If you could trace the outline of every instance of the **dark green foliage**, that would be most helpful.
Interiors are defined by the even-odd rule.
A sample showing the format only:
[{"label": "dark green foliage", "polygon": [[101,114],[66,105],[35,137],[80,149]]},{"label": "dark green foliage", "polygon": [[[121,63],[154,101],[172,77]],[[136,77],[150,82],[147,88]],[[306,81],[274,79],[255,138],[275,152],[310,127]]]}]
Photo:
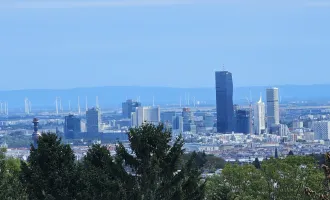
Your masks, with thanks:
[{"label": "dark green foliage", "polygon": [[128,199],[128,197],[133,195],[128,193],[129,189],[133,187],[133,182],[127,174],[122,166],[116,164],[111,156],[109,151],[106,147],[98,145],[93,145],[88,151],[86,155],[83,160],[78,167],[80,178],[78,185],[80,193],[78,195],[78,199],[95,199],[99,200],[118,199]]},{"label": "dark green foliage", "polygon": [[254,165],[256,169],[260,169],[261,167],[261,166],[260,162],[258,158],[255,158],[254,163],[253,161],[253,165]]},{"label": "dark green foliage", "polygon": [[28,159],[28,163],[22,162],[21,167],[22,170],[21,175],[21,181],[26,186],[29,199],[59,199],[63,200],[70,199],[75,199],[76,173],[75,157],[73,152],[69,145],[65,145],[61,144],[61,140],[55,134],[43,133],[38,142],[38,149],[35,148],[31,145],[30,155]]},{"label": "dark green foliage", "polygon": [[183,146],[183,140],[181,137],[177,138],[173,145],[169,145],[171,138],[171,133],[164,129],[163,125],[155,126],[151,124],[146,124],[137,128],[131,129],[129,135],[130,147],[132,151],[133,155],[125,149],[123,145],[118,144],[116,161],[133,171],[129,176],[133,178],[135,182],[131,192],[129,193],[135,194],[128,199],[154,200],[171,199],[185,200],[204,199],[204,184],[201,183],[200,176],[204,158],[199,156],[195,152],[182,168],[180,166],[180,160],[184,153]]},{"label": "dark green foliage", "polygon": [[[130,151],[125,148],[123,144],[118,144],[115,156],[111,156],[108,148],[98,145],[93,145],[88,151],[86,156],[80,161],[75,161],[75,156],[69,145],[63,144],[56,134],[44,133],[39,139],[37,149],[32,144],[27,162],[16,162],[16,164],[6,165],[0,162],[1,167],[12,166],[0,170],[0,172],[7,172],[16,179],[9,179],[7,175],[0,173],[2,183],[7,183],[5,187],[0,184],[0,199],[63,200],[109,200],[113,199],[124,200],[203,200],[205,195],[205,182],[201,178],[202,170],[207,159],[206,153],[191,153],[183,163],[182,161],[184,153],[182,137],[178,137],[172,144],[171,139],[171,133],[161,125],[157,126],[146,124],[137,128],[131,129],[129,133]],[[218,165],[218,160],[211,156],[210,160]],[[7,163],[11,163],[10,158]]]},{"label": "dark green foliage", "polygon": [[[223,159],[219,157],[214,156],[209,154],[207,155],[203,152],[197,152],[197,156],[200,157],[205,157],[205,159],[201,162],[204,163],[205,163],[202,170],[210,172],[214,172],[218,169],[222,169],[225,167],[226,161]],[[186,163],[192,155],[192,153],[188,153],[183,155],[182,164]],[[199,160],[201,159],[199,158],[198,158]]]},{"label": "dark green foliage", "polygon": [[311,156],[318,162],[319,166],[321,166],[326,163],[326,158],[325,160],[326,156],[323,154],[312,154]]}]

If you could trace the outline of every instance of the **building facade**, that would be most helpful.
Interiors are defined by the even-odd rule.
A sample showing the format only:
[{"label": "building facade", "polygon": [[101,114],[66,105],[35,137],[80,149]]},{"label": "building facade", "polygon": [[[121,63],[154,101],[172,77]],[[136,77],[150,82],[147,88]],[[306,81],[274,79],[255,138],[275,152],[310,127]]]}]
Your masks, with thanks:
[{"label": "building facade", "polygon": [[315,140],[325,140],[330,139],[330,121],[313,121],[312,125],[312,129],[314,133],[314,136]]},{"label": "building facade", "polygon": [[256,104],[254,110],[254,133],[257,135],[259,135],[265,132],[266,128],[265,115],[265,105],[262,101],[261,96],[260,99]]},{"label": "building facade", "polygon": [[141,103],[133,100],[131,99],[127,100],[127,101],[122,103],[122,114],[123,118],[131,118],[132,112],[135,112],[137,107],[140,107],[141,105]]},{"label": "building facade", "polygon": [[269,88],[266,90],[267,106],[267,126],[269,130],[272,126],[277,125],[280,123],[279,110],[279,92],[278,88]]},{"label": "building facade", "polygon": [[140,126],[145,122],[154,124],[156,125],[160,123],[160,107],[137,107],[135,112],[132,113],[132,118],[131,116],[132,122],[132,126],[135,127]]},{"label": "building facade", "polygon": [[172,129],[174,130],[178,130],[181,134],[183,131],[183,117],[181,116],[174,116],[172,119]]},{"label": "building facade", "polygon": [[175,115],[176,117],[176,115],[175,111],[165,111],[167,112],[162,112],[161,115],[161,122],[164,123],[172,123],[172,120]]},{"label": "building facade", "polygon": [[95,134],[101,132],[100,128],[101,124],[101,113],[99,108],[90,108],[92,109],[88,109],[86,113],[86,120],[87,132]]},{"label": "building facade", "polygon": [[71,114],[67,116],[65,116],[64,127],[64,137],[67,139],[74,139],[75,134],[83,132],[81,130],[81,119]]},{"label": "building facade", "polygon": [[229,133],[233,131],[233,98],[233,84],[232,75],[230,72],[226,71],[219,71],[215,72],[216,94],[216,100],[217,122],[217,132],[222,133]]},{"label": "building facade", "polygon": [[238,109],[237,111],[236,109],[234,120],[235,118],[235,123],[236,127],[235,128],[235,132],[238,133],[249,134],[250,130],[250,112],[248,110]]},{"label": "building facade", "polygon": [[303,128],[303,122],[298,120],[294,120],[292,126],[294,129],[299,129]]},{"label": "building facade", "polygon": [[206,113],[203,117],[204,125],[205,128],[213,128],[214,126],[215,117],[211,114],[210,113]]},{"label": "building facade", "polygon": [[183,126],[183,132],[189,132],[196,133],[197,129],[196,131],[196,126],[194,122],[194,116],[190,109],[191,108],[183,108],[182,110]]}]

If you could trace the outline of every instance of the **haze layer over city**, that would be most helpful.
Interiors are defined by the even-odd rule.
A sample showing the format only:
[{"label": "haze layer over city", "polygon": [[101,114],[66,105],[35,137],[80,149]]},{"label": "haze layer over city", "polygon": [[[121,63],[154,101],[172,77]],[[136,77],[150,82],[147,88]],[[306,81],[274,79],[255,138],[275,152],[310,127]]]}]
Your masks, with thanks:
[{"label": "haze layer over city", "polygon": [[[73,150],[76,160],[83,161],[92,145],[105,146],[112,156],[118,154],[118,144],[131,151],[129,133],[147,125],[159,126],[171,132],[170,145],[182,136],[185,153],[202,152],[229,163],[247,165],[272,158],[284,159],[289,155],[320,155],[330,151],[330,94],[329,67],[330,3],[323,1],[298,0],[288,1],[223,1],[199,0],[117,1],[28,1],[5,1],[0,7],[0,20],[2,27],[0,35],[0,63],[2,77],[0,81],[0,146],[7,149],[6,156],[29,162],[29,155],[38,145],[43,133],[52,133]],[[215,169],[201,171],[203,178],[221,173],[223,166]],[[124,169],[132,174],[130,167]]]}]

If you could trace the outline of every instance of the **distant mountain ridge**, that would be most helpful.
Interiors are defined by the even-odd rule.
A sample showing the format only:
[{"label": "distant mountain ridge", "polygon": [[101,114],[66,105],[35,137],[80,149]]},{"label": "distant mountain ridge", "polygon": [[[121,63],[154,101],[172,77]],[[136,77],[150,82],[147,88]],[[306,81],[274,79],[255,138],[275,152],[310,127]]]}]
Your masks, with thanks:
[{"label": "distant mountain ridge", "polygon": [[[55,97],[61,97],[63,108],[67,110],[70,100],[71,102],[71,108],[76,110],[77,106],[78,96],[80,97],[80,104],[81,108],[85,108],[85,98],[87,95],[88,101],[88,106],[90,107],[95,105],[95,97],[98,95],[100,107],[120,107],[122,102],[128,99],[136,99],[139,97],[143,105],[151,105],[154,96],[155,104],[179,104],[181,95],[182,105],[184,105],[188,100],[188,94],[189,96],[190,105],[193,105],[194,98],[198,101],[202,101],[208,104],[215,104],[215,88],[183,88],[161,87],[127,86],[104,86],[102,87],[79,88],[69,89],[32,89],[22,90],[0,91],[0,101],[7,101],[10,108],[24,108],[24,98],[27,97],[32,103],[32,107],[55,107]],[[274,86],[279,88],[281,101],[302,100],[313,100],[311,101],[321,100],[325,101],[329,99],[330,101],[330,84],[325,84],[321,85],[290,85]],[[234,87],[234,99],[235,103],[246,103],[251,93],[252,101],[254,102],[258,100],[261,92],[264,102],[265,100],[265,91],[268,86],[254,86],[250,87]]]}]

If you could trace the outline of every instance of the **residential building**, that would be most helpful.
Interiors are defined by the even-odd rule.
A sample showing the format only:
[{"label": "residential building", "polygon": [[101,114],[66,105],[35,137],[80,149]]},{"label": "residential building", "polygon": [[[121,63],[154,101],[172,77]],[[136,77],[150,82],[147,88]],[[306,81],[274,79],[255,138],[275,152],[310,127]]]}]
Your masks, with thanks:
[{"label": "residential building", "polygon": [[234,120],[235,118],[235,123],[236,127],[235,128],[235,132],[238,133],[249,134],[250,132],[250,111],[248,110],[239,109],[235,111]]},{"label": "residential building", "polygon": [[183,132],[189,132],[196,133],[196,125],[195,125],[193,117],[194,117],[192,112],[191,112],[190,108],[183,108],[182,112],[183,122]]},{"label": "residential building", "polygon": [[81,130],[81,119],[76,116],[72,115],[74,114],[69,114],[71,115],[65,116],[64,125],[64,137],[67,139],[74,139],[75,134],[83,132]]},{"label": "residential building", "polygon": [[212,114],[208,113],[206,113],[203,118],[204,123],[204,127],[207,128],[213,128],[215,123],[215,118]]},{"label": "residential building", "polygon": [[89,109],[86,112],[86,120],[87,132],[93,134],[95,134],[101,132],[100,128],[101,122],[101,113],[99,108],[94,108],[96,107]]},{"label": "residential building", "polygon": [[131,99],[127,100],[127,101],[122,103],[122,114],[123,118],[131,118],[132,112],[135,112],[137,107],[140,107],[141,105],[141,103],[133,100]]},{"label": "residential building", "polygon": [[146,122],[149,123],[156,124],[156,125],[160,123],[160,107],[137,107],[135,112],[132,113],[132,126],[136,127],[141,125]]},{"label": "residential building", "polygon": [[299,129],[303,128],[303,122],[298,120],[294,120],[292,125],[293,129]]},{"label": "residential building", "polygon": [[167,112],[163,112],[160,114],[161,118],[161,122],[164,123],[172,123],[172,120],[175,115],[176,117],[176,115],[175,111],[165,111]]},{"label": "residential building", "polygon": [[181,134],[183,131],[183,117],[181,116],[174,116],[172,119],[172,129],[174,130],[178,130]]},{"label": "residential building", "polygon": [[325,140],[330,139],[330,121],[313,121],[312,125],[312,129],[314,133],[314,139],[317,140]]}]

